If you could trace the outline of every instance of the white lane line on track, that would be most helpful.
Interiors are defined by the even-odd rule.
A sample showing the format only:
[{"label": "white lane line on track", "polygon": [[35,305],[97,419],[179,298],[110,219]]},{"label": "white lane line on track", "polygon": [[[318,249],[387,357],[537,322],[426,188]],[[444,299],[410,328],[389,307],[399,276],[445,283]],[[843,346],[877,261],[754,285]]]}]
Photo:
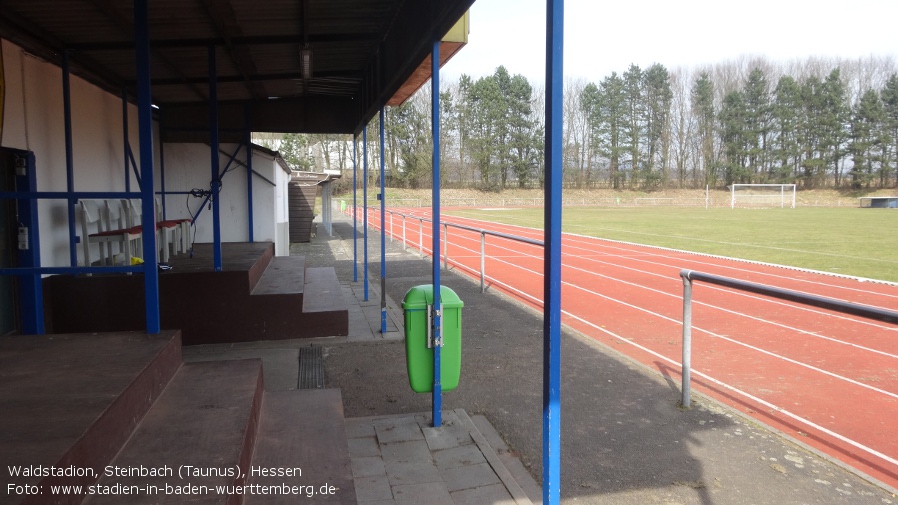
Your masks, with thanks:
[{"label": "white lane line on track", "polygon": [[[778,406],[699,371],[693,369],[692,374],[707,380],[732,391],[750,400],[793,419],[803,424],[837,439],[894,465],[898,465],[898,459],[896,459],[815,423],[807,419]],[[625,338],[597,325],[572,314],[562,311],[567,315],[601,332],[605,333],[622,342],[640,349],[660,359],[678,366],[682,369],[682,364]]]},{"label": "white lane line on track", "polygon": [[[826,313],[814,308],[801,305],[793,305],[774,299],[714,286],[706,286],[711,289],[720,292],[744,297],[753,300],[760,301],[822,316],[834,318],[887,331],[898,331],[896,327],[882,325],[877,322],[854,318],[836,313]],[[823,335],[810,331],[767,320],[700,301],[694,301],[693,303],[780,327],[785,329],[803,334],[894,358],[898,356],[893,354]],[[664,295],[681,299],[681,291],[674,293],[662,291],[614,277],[592,271],[567,264],[566,268],[572,269],[643,289],[647,289]],[[675,281],[677,286],[682,286],[677,278],[615,263],[586,258],[589,261],[632,271],[642,274],[654,276],[666,280]],[[529,257],[533,259],[541,259],[537,256],[521,253],[520,257]],[[470,251],[474,251],[456,242],[455,246]],[[510,251],[515,251],[504,246],[494,245],[494,247]],[[583,258],[566,252],[564,256],[570,256],[576,258]],[[501,257],[492,254],[490,257]]]},{"label": "white lane line on track", "polygon": [[[872,279],[836,273],[750,260],[726,257],[705,253],[701,253],[658,246],[647,245],[630,242],[590,236],[565,232],[564,236],[573,237],[593,242],[600,242],[625,245],[645,249],[661,250],[675,253],[716,259],[745,264],[763,266],[803,272],[844,279],[890,286],[898,286],[898,283],[876,279]],[[874,292],[842,286],[837,286],[804,279],[796,279],[767,272],[754,270],[743,269],[731,266],[708,263],[709,264],[723,268],[807,283],[820,285],[889,297],[898,298],[898,295]],[[543,230],[518,225],[485,221],[461,217],[465,220],[483,225],[487,224],[495,226],[507,226],[541,236]],[[653,254],[662,258],[673,259],[672,257],[658,254]]]},{"label": "white lane line on track", "polygon": [[[838,374],[799,361],[717,333],[710,331],[693,324],[693,331],[707,334],[708,336],[726,341],[810,370],[868,390],[898,399],[898,394],[883,390]],[[681,326],[682,322],[670,317],[591,290],[562,280],[562,284],[585,292],[589,294],[648,314]],[[667,296],[674,296],[659,290],[598,274],[593,274]],[[499,259],[499,262],[515,266],[520,269],[540,277],[544,277],[543,273]],[[759,321],[775,324],[761,319],[752,317]],[[898,358],[898,356],[885,354],[891,357]],[[576,269],[589,273],[586,269]],[[732,314],[742,315],[736,311]],[[813,336],[820,336],[807,332]],[[797,331],[801,330],[790,328]],[[540,300],[540,304],[544,303]]]}]

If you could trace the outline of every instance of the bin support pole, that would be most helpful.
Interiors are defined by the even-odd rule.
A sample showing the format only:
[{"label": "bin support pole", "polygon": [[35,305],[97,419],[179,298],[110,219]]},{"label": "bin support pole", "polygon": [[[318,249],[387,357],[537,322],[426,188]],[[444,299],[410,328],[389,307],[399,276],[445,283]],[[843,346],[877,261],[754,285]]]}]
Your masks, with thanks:
[{"label": "bin support pole", "polygon": [[358,256],[357,247],[358,243],[357,230],[358,221],[357,216],[358,203],[357,196],[357,167],[358,163],[357,148],[357,137],[353,134],[353,208],[352,212],[353,222],[353,282],[358,282]]},{"label": "bin support pole", "polygon": [[545,162],[545,183],[544,296],[543,403],[543,505],[558,505],[560,501],[561,421],[561,287],[562,164],[563,95],[563,66],[564,0],[547,0],[546,19]]},{"label": "bin support pole", "polygon": [[364,296],[363,300],[367,302],[369,298],[368,294],[369,290],[368,265],[368,217],[367,194],[368,170],[367,145],[367,124],[363,130],[363,215],[363,231],[364,235],[363,242],[363,254]]},{"label": "bin support pole", "polygon": [[384,175],[385,163],[384,157],[385,149],[384,109],[382,106],[379,113],[380,147],[380,197],[381,259],[381,333],[385,335],[386,331],[387,310],[386,312],[386,264],[385,247],[386,243],[385,236],[386,231],[385,222],[385,179]]},{"label": "bin support pole", "polygon": [[407,217],[403,214],[403,223],[402,236],[403,250],[407,252],[406,232],[407,224],[406,226],[407,221]]},{"label": "bin support pole", "polygon": [[439,83],[440,63],[439,53],[440,43],[440,36],[433,43],[431,60],[432,64],[432,99],[433,169],[432,188],[433,262],[433,304],[434,308],[433,327],[433,333],[435,342],[434,351],[433,406],[432,410],[433,428],[441,427],[442,390],[441,381],[441,351],[442,343],[441,324],[442,312],[439,257],[440,245],[440,119]]},{"label": "bin support pole", "polygon": [[424,255],[423,248],[423,218],[419,218],[419,250],[420,254],[423,258]]},{"label": "bin support pole", "polygon": [[683,408],[691,408],[691,348],[692,304],[692,280],[685,276],[682,278],[684,287],[683,296],[683,317],[682,340],[682,367],[681,374],[682,380],[681,389],[682,393],[681,404]]}]

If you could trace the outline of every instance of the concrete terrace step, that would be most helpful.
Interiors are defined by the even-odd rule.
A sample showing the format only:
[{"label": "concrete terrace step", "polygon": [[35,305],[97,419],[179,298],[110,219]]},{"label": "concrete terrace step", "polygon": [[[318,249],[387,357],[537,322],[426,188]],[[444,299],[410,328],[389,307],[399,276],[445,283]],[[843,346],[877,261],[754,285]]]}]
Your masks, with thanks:
[{"label": "concrete terrace step", "polygon": [[272,258],[267,267],[252,290],[252,295],[256,296],[265,295],[290,294],[303,294],[305,282],[305,256],[282,256]]},{"label": "concrete terrace step", "polygon": [[347,303],[344,298],[343,291],[333,267],[306,268],[304,293],[302,307],[303,326],[307,337],[348,336],[349,328],[349,313]]},{"label": "concrete terrace step", "polygon": [[[193,363],[183,365],[142,421],[124,448],[110,464],[120,468],[169,468],[173,475],[156,477],[135,475],[101,477],[98,486],[136,486],[143,491],[126,497],[129,504],[209,503],[239,504],[239,497],[217,494],[215,486],[243,485],[256,437],[262,398],[261,360],[235,360],[233,361]],[[84,504],[122,503],[123,495],[89,495]],[[182,493],[168,494],[166,486],[181,486]],[[191,465],[197,472],[189,471],[181,465]]]},{"label": "concrete terrace step", "polygon": [[347,310],[346,302],[343,297],[342,290],[335,271],[333,267],[306,268],[306,276],[305,291],[307,295],[303,302],[303,312],[334,312]]},{"label": "concrete terrace step", "polygon": [[356,500],[343,415],[342,398],[339,390],[333,389],[265,392],[258,437],[252,462],[252,468],[274,469],[274,473],[292,473],[293,475],[248,476],[249,485],[290,487],[293,494],[246,494],[245,505],[259,504],[318,503],[356,505]]},{"label": "concrete terrace step", "polygon": [[[181,365],[181,339],[178,331],[166,331],[156,335],[134,332],[95,334],[26,335],[0,338],[0,469],[21,465],[66,468],[104,468],[125,444],[140,420],[158,398]],[[6,495],[6,488],[0,494],[0,502],[6,504],[33,503],[75,504],[81,502],[81,496],[53,496],[49,491],[51,485],[89,485],[95,483],[95,476],[71,477],[9,477],[10,484],[43,486],[46,491],[43,495]]]}]

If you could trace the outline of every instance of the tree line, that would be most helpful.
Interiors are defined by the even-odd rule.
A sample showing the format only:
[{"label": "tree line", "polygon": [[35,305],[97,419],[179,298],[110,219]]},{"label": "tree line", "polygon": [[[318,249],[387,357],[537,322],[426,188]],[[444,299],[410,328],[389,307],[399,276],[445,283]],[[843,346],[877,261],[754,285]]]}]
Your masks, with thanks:
[{"label": "tree line", "polygon": [[[564,96],[563,166],[566,187],[636,189],[720,187],[734,183],[795,183],[803,187],[874,188],[898,186],[898,68],[893,58],[850,61],[814,59],[779,66],[759,58],[745,58],[696,70],[680,69],[671,71],[659,63],[643,69],[634,64],[620,74],[615,72],[596,83],[579,80],[566,80]],[[511,187],[540,187],[544,180],[544,93],[521,75],[512,75],[501,65],[493,74],[476,79],[465,75],[441,88],[441,184],[446,187],[473,187],[495,191]],[[385,165],[392,184],[413,187],[430,186],[432,153],[430,88],[426,85],[403,105],[385,109]],[[319,136],[306,142],[319,146],[319,165],[352,168],[352,143],[347,137]],[[379,165],[378,118],[368,124],[369,170],[374,176]]]}]

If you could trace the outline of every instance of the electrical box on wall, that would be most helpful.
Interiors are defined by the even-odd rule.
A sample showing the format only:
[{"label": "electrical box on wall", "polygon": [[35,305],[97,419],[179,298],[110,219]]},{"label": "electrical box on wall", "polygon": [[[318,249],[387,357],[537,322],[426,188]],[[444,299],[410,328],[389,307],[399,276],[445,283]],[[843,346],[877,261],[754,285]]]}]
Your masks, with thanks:
[{"label": "electrical box on wall", "polygon": [[28,250],[28,231],[27,227],[18,227],[18,250]]},{"label": "electrical box on wall", "polygon": [[27,161],[24,157],[16,156],[15,161],[15,176],[27,176]]}]

